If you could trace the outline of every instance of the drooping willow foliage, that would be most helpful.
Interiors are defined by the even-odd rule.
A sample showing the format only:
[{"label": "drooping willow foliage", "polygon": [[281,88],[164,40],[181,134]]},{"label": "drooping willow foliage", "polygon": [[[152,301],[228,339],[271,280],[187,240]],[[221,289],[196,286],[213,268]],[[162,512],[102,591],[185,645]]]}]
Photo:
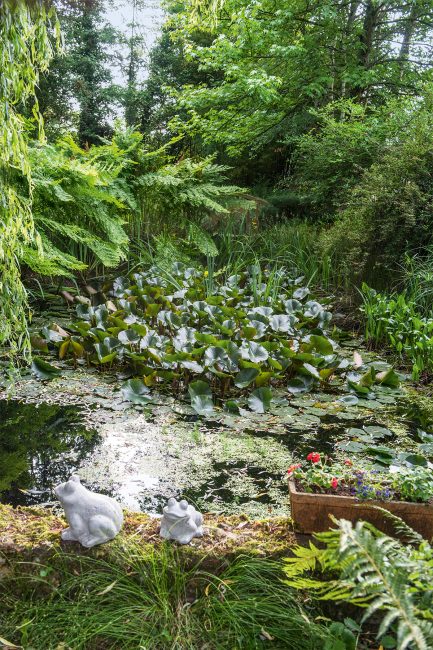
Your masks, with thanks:
[{"label": "drooping willow foliage", "polygon": [[[30,126],[35,124],[42,135],[42,123],[35,94],[40,71],[46,70],[53,55],[50,31],[54,31],[59,45],[60,35],[54,10],[50,5],[40,0],[29,3],[19,0],[3,0],[0,4],[0,316],[1,320],[0,343],[10,342],[12,355],[19,351],[29,354],[27,331],[27,303],[26,292],[20,277],[19,261],[23,247],[36,239],[31,208],[32,196],[31,173],[27,148],[27,132]],[[32,120],[24,119],[19,109],[27,102],[32,102]]]}]

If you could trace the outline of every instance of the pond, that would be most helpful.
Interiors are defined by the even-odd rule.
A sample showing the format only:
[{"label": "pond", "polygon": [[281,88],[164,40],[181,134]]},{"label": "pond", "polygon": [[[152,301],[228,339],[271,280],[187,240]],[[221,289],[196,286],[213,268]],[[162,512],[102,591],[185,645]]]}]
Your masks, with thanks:
[{"label": "pond", "polygon": [[186,402],[161,395],[157,404],[142,407],[124,402],[119,389],[121,382],[114,375],[94,373],[86,369],[68,370],[48,384],[28,376],[17,382],[14,399],[0,401],[0,500],[15,505],[45,504],[50,507],[58,507],[52,488],[76,471],[88,487],[117,498],[126,508],[158,515],[169,496],[183,496],[205,511],[228,514],[241,512],[256,518],[289,513],[285,471],[292,461],[302,459],[311,450],[339,456],[360,451],[371,442],[379,448],[398,449],[398,453],[416,453],[420,447],[431,457],[433,445],[423,445],[417,432],[419,427],[429,428],[418,406],[410,408],[411,400],[402,389],[384,390],[374,402],[361,400],[355,405],[342,403],[338,392],[313,392],[276,403],[267,414],[247,413],[236,415],[216,411],[210,419],[198,416]]}]

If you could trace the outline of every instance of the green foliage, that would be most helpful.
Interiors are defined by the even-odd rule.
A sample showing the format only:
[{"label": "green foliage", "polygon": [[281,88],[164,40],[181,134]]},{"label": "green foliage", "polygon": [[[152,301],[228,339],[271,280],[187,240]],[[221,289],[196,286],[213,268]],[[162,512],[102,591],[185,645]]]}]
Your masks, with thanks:
[{"label": "green foliage", "polygon": [[[58,28],[53,10],[48,8],[43,2],[27,3],[7,0],[0,5],[0,65],[2,81],[0,89],[0,314],[2,325],[0,332],[0,344],[10,343],[13,354],[19,351],[29,354],[29,343],[27,333],[27,296],[21,281],[18,262],[24,246],[33,241],[40,247],[39,240],[34,238],[34,226],[31,208],[31,188],[30,167],[27,148],[27,132],[28,124],[18,110],[26,101],[30,103],[34,100],[35,90],[39,80],[39,72],[47,68],[53,52],[49,31]],[[42,123],[36,101],[32,109],[32,116],[41,133]]]},{"label": "green foliage", "polygon": [[372,283],[377,276],[384,283],[395,278],[396,270],[406,252],[428,246],[431,241],[432,224],[431,211],[433,188],[431,181],[432,167],[432,101],[431,88],[426,88],[423,100],[400,106],[400,117],[393,122],[402,123],[399,135],[387,141],[378,158],[364,174],[358,185],[353,188],[347,199],[347,205],[332,228],[322,236],[325,250],[332,250],[349,276],[368,279]]},{"label": "green foliage", "polygon": [[[433,642],[433,625],[431,621],[431,611],[433,605],[431,587],[433,550],[427,542],[418,542],[416,547],[401,543],[381,533],[365,522],[358,522],[354,527],[349,521],[339,520],[338,529],[315,535],[322,545],[320,549],[310,542],[309,548],[301,547],[293,550],[296,557],[285,560],[285,572],[290,586],[300,589],[306,589],[318,599],[352,603],[365,608],[364,621],[375,615],[382,617],[377,637],[380,641],[387,636],[395,639],[395,647],[399,650],[410,648],[428,650]],[[313,576],[310,572],[319,572],[323,574],[323,579]]]},{"label": "green foliage", "polygon": [[272,640],[272,647],[282,650],[314,650],[337,637],[337,632],[330,632],[296,601],[294,592],[282,584],[280,563],[266,558],[239,557],[227,568],[217,570],[214,574],[206,573],[198,564],[187,567],[174,547],[167,544],[141,546],[124,545],[111,549],[109,558],[62,555],[54,558],[48,563],[39,565],[37,572],[28,566],[17,567],[15,576],[2,581],[2,609],[0,616],[3,637],[20,644],[41,649],[55,647],[61,643],[77,650],[103,646],[130,649],[145,647],[151,650],[197,650],[204,648],[261,649]]},{"label": "green foliage", "polygon": [[408,359],[412,365],[412,377],[417,380],[424,373],[431,373],[433,369],[433,318],[420,316],[413,302],[403,294],[396,294],[388,295],[379,293],[369,287],[364,283],[362,287],[363,304],[361,308],[365,317],[365,333],[366,339],[378,345],[386,342],[404,361]]},{"label": "green foliage", "polygon": [[34,221],[42,243],[42,255],[33,247],[24,249],[23,260],[32,270],[45,275],[58,275],[71,276],[73,270],[81,270],[96,261],[107,267],[117,266],[126,255],[127,234],[124,226],[131,211],[136,209],[135,199],[122,177],[127,167],[131,165],[128,152],[120,148],[114,140],[107,144],[85,150],[80,148],[69,138],[65,138],[54,145],[35,145],[29,150],[34,188],[34,200],[33,209]]},{"label": "green foliage", "polygon": [[[248,405],[253,411],[263,412],[269,409],[272,397],[269,384],[280,384],[290,378],[297,378],[303,387],[295,390],[303,392],[317,384],[328,382],[331,376],[344,373],[346,366],[334,350],[335,344],[326,335],[332,315],[325,307],[311,298],[309,289],[300,285],[302,278],[293,281],[282,271],[279,276],[278,289],[272,293],[266,283],[273,275],[254,267],[243,273],[230,276],[224,284],[218,280],[220,273],[215,273],[213,293],[209,294],[206,282],[209,273],[177,263],[164,273],[154,266],[144,272],[132,274],[131,279],[120,277],[114,282],[110,300],[95,307],[80,303],[77,309],[79,320],[60,333],[44,328],[43,338],[58,347],[60,357],[77,356],[77,350],[64,344],[74,338],[87,362],[97,366],[110,367],[114,363],[127,363],[137,376],[144,377],[145,386],[172,386],[177,391],[188,388],[193,406],[199,414],[209,414],[213,407],[211,385],[220,400],[234,392],[239,395],[254,382],[256,388],[249,397]],[[131,384],[124,386],[125,398],[130,394]],[[133,393],[142,394],[134,388]]]},{"label": "green foliage", "polygon": [[352,98],[328,103],[323,109],[311,112],[316,122],[312,130],[298,138],[296,144],[295,163],[293,176],[286,181],[291,189],[297,191],[303,211],[308,207],[308,215],[320,218],[326,217],[334,219],[336,212],[346,201],[351,189],[359,183],[365,171],[379,158],[387,139],[394,138],[401,125],[402,111],[398,110],[399,102],[389,102],[385,108],[373,109],[356,103]]},{"label": "green foliage", "polygon": [[243,197],[245,191],[237,186],[227,184],[226,172],[230,168],[213,163],[213,157],[196,160],[185,158],[175,163],[171,162],[163,148],[160,151],[147,154],[142,159],[142,173],[134,182],[141,206],[141,214],[133,228],[134,237],[139,238],[144,234],[158,233],[162,230],[169,229],[171,233],[186,234],[197,243],[199,250],[214,255],[216,251],[206,234],[199,226],[204,225],[211,229],[233,211],[246,211],[255,205]]},{"label": "green foliage", "polygon": [[398,477],[398,481],[395,486],[399,491],[403,500],[410,501],[430,501],[433,497],[433,474],[431,469],[419,467]]},{"label": "green foliage", "polygon": [[[173,89],[181,109],[189,111],[189,119],[186,124],[178,120],[175,126],[192,134],[198,134],[207,145],[221,146],[231,155],[237,156],[252,146],[257,152],[267,146],[280,144],[287,134],[300,134],[313,122],[307,111],[350,96],[361,105],[380,105],[391,96],[409,93],[416,95],[423,80],[429,77],[428,53],[419,46],[432,24],[433,10],[431,3],[421,0],[403,5],[400,0],[385,3],[367,2],[338,2],[323,0],[312,4],[304,0],[285,0],[277,5],[269,0],[255,2],[228,0],[214,5],[214,10],[210,14],[197,9],[198,3],[186,3],[180,10],[178,4],[171,3],[171,23],[187,54],[209,76],[200,83],[191,82],[178,93]],[[197,32],[207,34],[210,42],[205,44],[197,41]],[[396,42],[401,42],[401,48],[394,47]],[[397,22],[393,18],[396,13],[400,16]]]},{"label": "green foliage", "polygon": [[52,141],[69,132],[77,133],[79,143],[83,146],[100,143],[100,137],[108,134],[113,130],[106,119],[114,111],[114,105],[120,93],[112,81],[112,65],[121,53],[112,51],[120,40],[120,34],[107,23],[105,13],[107,3],[103,0],[72,2],[68,0],[55,0],[64,43],[63,52],[53,58],[48,71],[42,76],[37,91],[37,96],[45,123],[47,136]]}]

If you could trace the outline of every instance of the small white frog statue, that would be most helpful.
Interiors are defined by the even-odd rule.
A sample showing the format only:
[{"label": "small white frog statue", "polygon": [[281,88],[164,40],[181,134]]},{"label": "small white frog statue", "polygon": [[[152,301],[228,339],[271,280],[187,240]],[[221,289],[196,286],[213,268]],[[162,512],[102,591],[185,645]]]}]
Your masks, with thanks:
[{"label": "small white frog statue", "polygon": [[186,500],[178,501],[173,497],[168,500],[167,506],[163,507],[163,516],[161,521],[160,536],[166,539],[172,539],[177,541],[181,544],[187,544],[195,537],[199,537],[203,536],[203,516],[193,506],[188,504]]},{"label": "small white frog statue", "polygon": [[91,492],[81,484],[79,476],[73,474],[68,481],[57,486],[55,491],[65,512],[66,518],[70,527],[62,531],[61,536],[63,540],[72,541],[78,541],[87,548],[109,541],[117,535],[123,525],[123,513],[120,505],[113,498],[97,493]]}]

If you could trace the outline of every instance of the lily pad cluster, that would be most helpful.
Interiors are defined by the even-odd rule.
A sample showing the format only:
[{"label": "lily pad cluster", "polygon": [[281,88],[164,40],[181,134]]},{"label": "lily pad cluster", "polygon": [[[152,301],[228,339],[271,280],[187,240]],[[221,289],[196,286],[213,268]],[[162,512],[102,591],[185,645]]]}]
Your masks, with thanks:
[{"label": "lily pad cluster", "polygon": [[128,366],[132,377],[122,388],[125,399],[143,404],[151,400],[150,387],[168,387],[177,394],[188,392],[195,412],[205,415],[211,413],[216,402],[224,404],[226,410],[236,412],[245,407],[260,413],[269,409],[273,397],[272,386],[285,387],[290,395],[303,393],[320,384],[326,384],[338,375],[345,375],[349,362],[338,354],[337,345],[330,335],[331,311],[311,296],[309,287],[303,285],[302,278],[293,279],[281,272],[277,288],[268,273],[253,266],[249,271],[228,277],[224,283],[214,277],[211,285],[205,271],[175,263],[171,272],[163,275],[155,268],[116,279],[104,303],[94,306],[83,299],[77,307],[77,320],[64,329],[54,326],[42,330],[43,342],[56,346],[60,359],[71,358],[99,367]]}]

